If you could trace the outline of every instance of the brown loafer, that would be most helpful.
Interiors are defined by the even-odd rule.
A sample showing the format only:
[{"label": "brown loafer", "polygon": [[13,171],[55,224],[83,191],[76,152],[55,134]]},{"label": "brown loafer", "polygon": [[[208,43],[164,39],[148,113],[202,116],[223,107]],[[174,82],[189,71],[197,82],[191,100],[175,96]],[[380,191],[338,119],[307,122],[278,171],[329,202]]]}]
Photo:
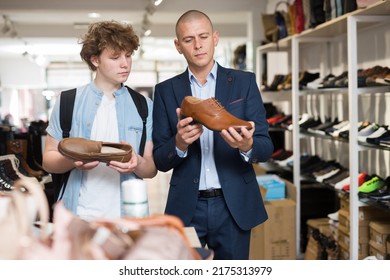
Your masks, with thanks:
[{"label": "brown loafer", "polygon": [[252,128],[251,124],[247,121],[242,120],[232,115],[228,112],[225,109],[215,98],[211,98],[204,100],[191,96],[186,96],[183,100],[181,106],[181,118],[189,117],[193,117],[194,121],[200,123],[209,129],[215,131],[219,131],[233,127],[235,130],[240,131],[242,127],[246,127],[248,130]]},{"label": "brown loafer", "polygon": [[89,140],[84,138],[73,137],[71,138],[65,138],[60,141],[58,147],[59,152],[66,157],[76,160],[85,162],[98,161],[107,163],[111,161],[127,162],[131,159],[132,153],[132,146],[128,144],[106,142]]}]

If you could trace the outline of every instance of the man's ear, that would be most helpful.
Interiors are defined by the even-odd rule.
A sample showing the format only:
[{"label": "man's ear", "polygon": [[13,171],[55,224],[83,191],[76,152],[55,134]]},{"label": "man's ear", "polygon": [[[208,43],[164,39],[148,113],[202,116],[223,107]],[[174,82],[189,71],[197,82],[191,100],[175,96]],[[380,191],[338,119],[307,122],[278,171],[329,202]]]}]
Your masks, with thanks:
[{"label": "man's ear", "polygon": [[219,39],[219,35],[218,31],[215,31],[213,34],[214,46],[216,47],[218,45]]},{"label": "man's ear", "polygon": [[183,54],[182,53],[178,39],[174,39],[174,43],[176,48],[179,53],[179,54]]},{"label": "man's ear", "polygon": [[92,55],[90,59],[91,63],[96,67],[98,67],[99,63],[99,60],[97,56],[96,55]]}]

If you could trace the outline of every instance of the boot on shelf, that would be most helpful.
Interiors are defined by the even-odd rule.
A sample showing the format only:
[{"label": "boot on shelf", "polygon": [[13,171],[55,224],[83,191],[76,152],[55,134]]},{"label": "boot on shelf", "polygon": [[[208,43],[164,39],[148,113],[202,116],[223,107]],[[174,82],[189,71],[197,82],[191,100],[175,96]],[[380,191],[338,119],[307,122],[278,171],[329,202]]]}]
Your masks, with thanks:
[{"label": "boot on shelf", "polygon": [[11,140],[7,140],[6,145],[7,143],[7,153],[10,154],[14,154],[18,159],[20,163],[19,168],[21,171],[21,173],[25,174],[28,176],[37,177],[35,178],[39,179],[46,174],[41,170],[36,170],[31,168],[27,162],[27,140],[23,139],[15,139]]}]

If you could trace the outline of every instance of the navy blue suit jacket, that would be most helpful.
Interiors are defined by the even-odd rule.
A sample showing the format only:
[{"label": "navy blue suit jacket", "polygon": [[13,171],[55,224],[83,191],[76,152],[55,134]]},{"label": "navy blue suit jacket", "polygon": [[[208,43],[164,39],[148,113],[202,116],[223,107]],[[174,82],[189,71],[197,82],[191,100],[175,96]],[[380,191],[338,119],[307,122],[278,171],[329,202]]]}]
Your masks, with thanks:
[{"label": "navy blue suit jacket", "polygon": [[[218,65],[215,97],[229,113],[239,118],[255,122],[254,140],[252,154],[248,163],[243,160],[238,149],[231,148],[218,133],[214,131],[214,153],[217,171],[227,205],[234,219],[242,230],[248,230],[261,223],[267,219],[267,215],[253,168],[252,163],[263,162],[269,159],[273,151],[273,145],[268,133],[268,126],[265,110],[254,74],[247,72],[225,68]],[[189,225],[194,213],[198,198],[199,181],[201,166],[201,155],[199,139],[189,146],[187,157],[181,158],[176,154],[175,138],[178,119],[176,113],[176,108],[180,107],[185,96],[192,95],[189,80],[188,69],[185,72],[156,85],[154,95],[153,124],[154,159],[158,170],[165,172],[173,169],[165,213],[180,217],[185,225]]]}]

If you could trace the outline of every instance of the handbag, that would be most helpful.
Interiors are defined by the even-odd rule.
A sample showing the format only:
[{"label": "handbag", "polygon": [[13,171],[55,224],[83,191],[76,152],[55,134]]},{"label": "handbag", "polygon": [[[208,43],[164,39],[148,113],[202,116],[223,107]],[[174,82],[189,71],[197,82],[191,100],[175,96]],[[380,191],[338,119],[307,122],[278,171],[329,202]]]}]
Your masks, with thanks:
[{"label": "handbag", "polygon": [[53,233],[50,243],[35,243],[29,249],[24,251],[23,259],[41,259],[82,260],[197,260],[202,259],[197,251],[191,247],[189,242],[184,233],[184,229],[181,220],[174,216],[164,215],[157,215],[144,218],[130,218],[124,217],[116,219],[96,219],[89,221],[84,220],[76,216],[64,207],[61,201],[55,204],[53,218]]},{"label": "handbag", "polygon": [[[49,223],[49,209],[47,200],[42,187],[37,180],[26,178],[15,181],[13,185],[13,190],[0,195],[0,214],[0,231],[2,235],[0,242],[0,259],[6,259],[41,260],[46,259],[69,260],[195,260],[201,259],[199,253],[191,245],[185,233],[183,223],[179,218],[169,215],[155,215],[143,218],[137,218],[123,217],[115,219],[95,219],[87,221],[80,218],[64,207],[63,202],[59,201],[54,206],[53,223]],[[29,204],[33,206],[35,215],[31,215],[31,208]]]},{"label": "handbag", "polygon": [[290,5],[288,1],[280,1],[276,3],[274,13],[270,14],[262,14],[262,20],[264,31],[265,38],[269,42],[275,42],[288,36],[291,35],[292,30],[291,29],[291,22],[289,13],[278,8],[282,5],[287,5],[287,11],[289,11]]}]

